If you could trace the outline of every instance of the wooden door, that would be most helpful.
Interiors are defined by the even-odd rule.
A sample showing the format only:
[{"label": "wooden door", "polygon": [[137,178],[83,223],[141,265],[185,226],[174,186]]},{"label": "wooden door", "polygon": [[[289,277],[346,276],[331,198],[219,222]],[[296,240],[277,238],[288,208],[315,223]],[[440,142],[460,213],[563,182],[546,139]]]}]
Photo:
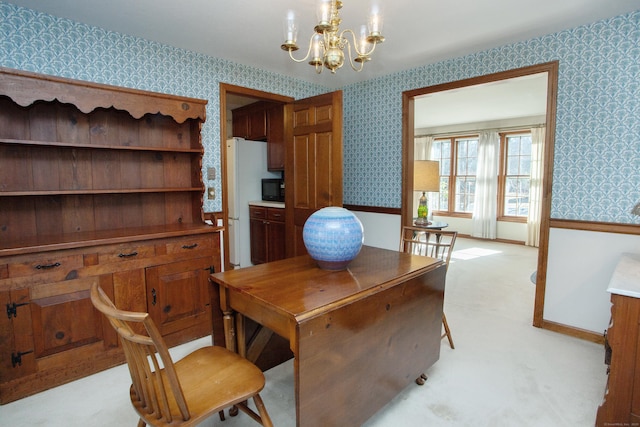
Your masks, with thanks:
[{"label": "wooden door", "polygon": [[286,216],[287,257],[307,254],[302,238],[303,226],[308,217],[317,210],[329,206],[342,206],[343,200],[342,188],[343,184],[342,117],[342,91],[334,92],[296,101],[285,106],[285,130],[286,152],[285,176],[286,196],[285,204]]}]

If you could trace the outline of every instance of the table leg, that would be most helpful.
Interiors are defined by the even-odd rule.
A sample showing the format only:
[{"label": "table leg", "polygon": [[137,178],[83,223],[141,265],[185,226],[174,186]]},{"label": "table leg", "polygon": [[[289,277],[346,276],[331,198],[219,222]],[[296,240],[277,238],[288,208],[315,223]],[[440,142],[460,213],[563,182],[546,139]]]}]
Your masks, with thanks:
[{"label": "table leg", "polygon": [[236,329],[236,337],[237,353],[241,356],[246,358],[246,341],[244,320],[244,316],[240,313],[235,313]]},{"label": "table leg", "polygon": [[[244,357],[245,346],[244,343],[244,317],[233,310],[231,308],[227,303],[227,292],[226,289],[221,295],[220,302],[223,315],[223,319],[225,339],[226,348],[232,352],[242,351],[241,355]],[[238,414],[239,410],[237,406],[233,405],[229,410],[229,415],[234,417]],[[239,346],[238,343],[238,339],[242,340],[243,345]],[[225,419],[222,411],[221,420]],[[237,334],[238,329],[241,333]]]},{"label": "table leg", "polygon": [[223,309],[223,319],[225,339],[226,348],[231,351],[236,352],[236,336],[235,317],[235,313],[230,309]]}]

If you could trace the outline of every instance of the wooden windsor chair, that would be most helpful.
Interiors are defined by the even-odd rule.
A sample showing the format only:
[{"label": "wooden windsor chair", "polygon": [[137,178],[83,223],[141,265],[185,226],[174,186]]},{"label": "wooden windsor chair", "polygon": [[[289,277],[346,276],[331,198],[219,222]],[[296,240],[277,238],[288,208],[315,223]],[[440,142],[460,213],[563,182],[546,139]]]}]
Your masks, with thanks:
[{"label": "wooden windsor chair", "polygon": [[[263,426],[273,426],[259,393],[264,388],[265,380],[262,371],[253,364],[237,354],[219,346],[209,346],[198,349],[174,363],[159,331],[148,313],[132,312],[117,309],[103,289],[96,282],[91,289],[91,299],[94,306],[105,315],[118,334],[125,354],[132,380],[130,391],[131,401],[140,418],[138,426],[194,426],[217,412],[224,421],[224,408],[237,407]],[[252,399],[259,413],[247,406],[248,399]]]}]

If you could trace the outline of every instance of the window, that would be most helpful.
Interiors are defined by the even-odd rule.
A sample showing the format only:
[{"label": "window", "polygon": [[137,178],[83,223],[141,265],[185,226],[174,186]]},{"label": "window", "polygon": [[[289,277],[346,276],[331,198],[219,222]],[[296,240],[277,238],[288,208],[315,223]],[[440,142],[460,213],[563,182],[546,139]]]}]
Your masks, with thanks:
[{"label": "window", "polygon": [[[440,161],[440,191],[437,198],[434,193],[429,199],[429,211],[449,215],[454,215],[470,217],[473,211],[476,186],[476,175],[478,160],[478,136],[452,136],[454,137],[438,138],[433,141],[431,151],[431,160]],[[501,147],[498,198],[498,216],[502,219],[519,222],[527,219],[529,207],[529,193],[531,166],[531,133],[521,131],[500,133]]]},{"label": "window", "polygon": [[429,199],[429,208],[432,212],[437,211],[442,212],[466,214],[472,214],[475,194],[475,189],[477,161],[477,150],[478,138],[474,136],[469,137],[460,137],[442,138],[434,140],[431,151],[431,159],[439,161],[440,165],[440,190],[438,198],[433,197]]},{"label": "window", "polygon": [[527,217],[529,209],[529,194],[531,167],[531,133],[508,134],[501,134],[502,155],[501,156],[501,173],[499,176],[501,205],[499,209],[503,216],[510,217]]},{"label": "window", "polygon": [[437,198],[433,197],[429,198],[429,212],[442,211],[448,211],[450,172],[451,174],[451,149],[452,145],[450,140],[435,140],[432,145],[431,156],[431,160],[439,161],[440,169],[440,191]]},{"label": "window", "polygon": [[478,138],[455,139],[456,151],[456,174],[454,178],[456,183],[455,198],[455,206],[454,211],[459,212],[472,213],[474,202],[476,177],[477,163],[477,152]]}]

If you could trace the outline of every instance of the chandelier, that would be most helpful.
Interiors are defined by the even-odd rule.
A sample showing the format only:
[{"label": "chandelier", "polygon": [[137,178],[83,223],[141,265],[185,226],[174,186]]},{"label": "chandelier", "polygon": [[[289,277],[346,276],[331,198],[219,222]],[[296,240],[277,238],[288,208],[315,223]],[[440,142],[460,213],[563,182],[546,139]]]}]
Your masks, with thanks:
[{"label": "chandelier", "polygon": [[[339,30],[340,20],[339,11],[342,7],[342,0],[321,0],[318,11],[318,22],[310,39],[309,46],[306,56],[300,59],[294,58],[293,52],[298,50],[297,39],[298,28],[294,13],[290,11],[285,20],[285,42],[281,45],[282,49],[288,51],[291,59],[296,62],[302,62],[309,59],[309,64],[315,67],[317,74],[321,73],[323,66],[334,73],[345,64],[345,51],[348,52],[349,62],[353,70],[357,72],[362,71],[365,62],[371,61],[371,55],[375,49],[376,45],[383,42],[384,38],[381,33],[382,19],[377,11],[373,11],[369,18],[368,25],[362,25],[358,37],[352,29]],[[351,41],[346,37],[351,35]]]}]

